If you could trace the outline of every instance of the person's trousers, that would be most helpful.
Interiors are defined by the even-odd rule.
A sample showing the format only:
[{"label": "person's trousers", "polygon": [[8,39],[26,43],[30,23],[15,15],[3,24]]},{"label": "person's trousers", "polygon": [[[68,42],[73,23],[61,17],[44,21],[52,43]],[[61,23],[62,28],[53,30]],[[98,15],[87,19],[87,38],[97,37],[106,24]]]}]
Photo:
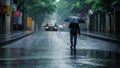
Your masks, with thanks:
[{"label": "person's trousers", "polygon": [[76,46],[77,40],[77,34],[75,35],[70,34],[70,41],[71,45],[72,45]]}]

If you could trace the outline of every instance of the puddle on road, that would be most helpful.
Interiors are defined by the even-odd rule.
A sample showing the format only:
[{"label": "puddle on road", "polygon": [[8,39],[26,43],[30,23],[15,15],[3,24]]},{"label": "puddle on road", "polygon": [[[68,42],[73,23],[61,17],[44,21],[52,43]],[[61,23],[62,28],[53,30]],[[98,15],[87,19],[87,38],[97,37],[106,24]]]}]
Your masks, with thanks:
[{"label": "puddle on road", "polygon": [[[104,66],[106,67],[113,66],[119,66],[120,68],[120,60],[119,56],[120,58],[120,53],[118,52],[107,51],[93,50],[87,50],[83,49],[85,50],[79,49],[75,49],[77,50],[71,50],[71,53],[72,57],[70,58],[75,59],[77,59],[78,63],[86,64],[91,65],[98,66],[96,65],[100,66]],[[80,58],[82,59],[79,59]]]},{"label": "puddle on road", "polygon": [[[0,67],[9,68],[15,67],[19,68],[23,67],[21,68],[28,68],[26,67],[35,68],[50,68],[48,67],[55,68],[60,68],[60,66],[65,65],[61,68],[67,67],[72,68],[81,68],[79,67],[84,68],[105,68],[103,67],[107,68],[114,67],[114,68],[118,67],[119,68],[120,66],[120,53],[118,52],[107,51],[93,50],[88,50],[82,49],[84,50],[80,49],[72,50],[68,49],[70,50],[63,55],[63,56],[61,55],[62,58],[58,58],[57,57],[58,54],[56,53],[53,54],[56,55],[57,56],[53,56],[53,55],[50,50],[38,49],[17,48],[1,48],[0,51]],[[39,57],[36,56],[39,55]],[[54,52],[53,50],[52,52]],[[58,56],[60,57],[60,55]],[[7,66],[9,67],[6,67]],[[17,67],[18,66],[20,67]]]}]

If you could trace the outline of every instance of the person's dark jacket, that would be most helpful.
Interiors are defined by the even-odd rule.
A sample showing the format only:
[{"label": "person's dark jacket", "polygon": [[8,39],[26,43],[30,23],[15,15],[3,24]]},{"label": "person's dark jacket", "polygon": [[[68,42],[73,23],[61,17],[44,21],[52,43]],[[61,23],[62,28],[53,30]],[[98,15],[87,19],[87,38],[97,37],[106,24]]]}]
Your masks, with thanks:
[{"label": "person's dark jacket", "polygon": [[75,23],[70,23],[69,27],[70,29],[70,33],[71,35],[75,35],[80,34],[80,29],[79,24]]}]

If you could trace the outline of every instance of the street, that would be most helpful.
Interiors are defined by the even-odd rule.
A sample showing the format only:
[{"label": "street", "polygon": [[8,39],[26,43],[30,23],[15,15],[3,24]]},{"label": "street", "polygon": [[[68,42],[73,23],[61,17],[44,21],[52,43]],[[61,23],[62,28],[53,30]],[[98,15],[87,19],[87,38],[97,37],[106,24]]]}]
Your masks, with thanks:
[{"label": "street", "polygon": [[64,32],[46,31],[40,31],[32,34],[13,43],[7,45],[1,48],[0,49],[0,68],[120,68],[120,46],[116,43],[105,41],[94,38],[88,36],[82,35],[79,37],[78,38],[77,42],[77,46],[76,50],[72,50],[70,49],[69,34],[68,32]]}]

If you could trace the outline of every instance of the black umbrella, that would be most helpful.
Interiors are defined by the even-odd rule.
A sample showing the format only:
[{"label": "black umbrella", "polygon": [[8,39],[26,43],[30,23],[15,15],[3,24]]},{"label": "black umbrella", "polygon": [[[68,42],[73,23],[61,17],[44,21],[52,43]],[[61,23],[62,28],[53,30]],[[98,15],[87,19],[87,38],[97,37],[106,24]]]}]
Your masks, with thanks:
[{"label": "black umbrella", "polygon": [[72,23],[85,23],[85,21],[79,17],[75,16],[71,16],[67,18],[64,20],[64,21]]}]

